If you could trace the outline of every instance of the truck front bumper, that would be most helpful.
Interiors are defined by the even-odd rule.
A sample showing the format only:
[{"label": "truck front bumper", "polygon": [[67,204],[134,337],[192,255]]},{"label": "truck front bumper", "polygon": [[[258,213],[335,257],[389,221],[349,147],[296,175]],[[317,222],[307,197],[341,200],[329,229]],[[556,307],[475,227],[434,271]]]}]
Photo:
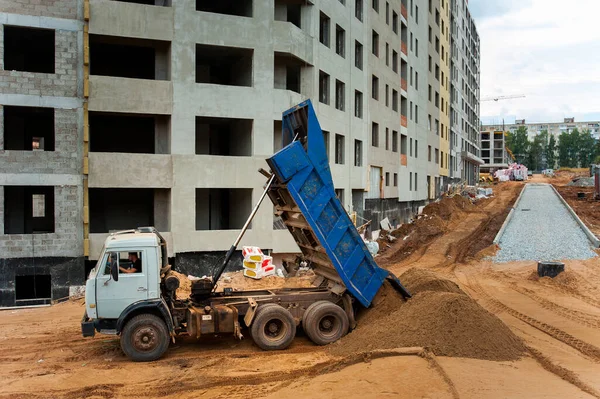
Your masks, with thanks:
[{"label": "truck front bumper", "polygon": [[84,312],[84,314],[81,323],[81,328],[83,337],[94,337],[95,333],[95,329],[94,322],[90,320],[88,316],[87,317],[87,312]]}]

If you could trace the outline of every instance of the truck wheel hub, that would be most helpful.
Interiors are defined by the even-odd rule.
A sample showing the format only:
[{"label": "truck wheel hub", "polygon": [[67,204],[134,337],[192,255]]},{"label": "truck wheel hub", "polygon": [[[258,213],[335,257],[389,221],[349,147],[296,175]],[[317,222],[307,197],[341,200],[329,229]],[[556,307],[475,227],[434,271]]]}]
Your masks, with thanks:
[{"label": "truck wheel hub", "polygon": [[333,324],[333,322],[329,319],[323,319],[321,326],[323,330],[329,330],[332,328]]},{"label": "truck wheel hub", "polygon": [[133,337],[133,341],[134,345],[138,350],[145,351],[151,350],[155,347],[157,342],[156,337],[156,333],[153,328],[148,327],[144,328],[141,328],[137,330]]},{"label": "truck wheel hub", "polygon": [[273,319],[266,323],[264,330],[265,336],[271,339],[277,339],[283,334],[285,334],[286,328],[283,322],[277,319]]}]

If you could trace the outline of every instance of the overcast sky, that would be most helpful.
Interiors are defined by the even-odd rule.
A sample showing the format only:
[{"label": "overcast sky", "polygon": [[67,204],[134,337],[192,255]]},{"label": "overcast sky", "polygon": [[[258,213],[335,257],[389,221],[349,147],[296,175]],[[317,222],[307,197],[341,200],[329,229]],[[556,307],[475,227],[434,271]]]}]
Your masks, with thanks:
[{"label": "overcast sky", "polygon": [[504,122],[511,123],[516,119],[524,119],[528,122],[562,122],[564,117],[575,117],[577,121],[600,120],[600,0],[469,0],[469,7],[474,18],[481,38],[481,97],[524,94],[527,98],[481,103],[481,116],[483,124]]}]

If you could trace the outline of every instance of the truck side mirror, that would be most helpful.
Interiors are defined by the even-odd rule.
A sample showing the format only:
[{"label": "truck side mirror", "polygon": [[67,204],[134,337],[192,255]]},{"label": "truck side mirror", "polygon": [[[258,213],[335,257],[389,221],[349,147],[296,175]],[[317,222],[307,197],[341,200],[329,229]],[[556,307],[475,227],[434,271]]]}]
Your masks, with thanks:
[{"label": "truck side mirror", "polygon": [[119,277],[119,269],[117,261],[112,261],[114,262],[111,262],[110,272],[112,277],[114,281],[118,281]]}]

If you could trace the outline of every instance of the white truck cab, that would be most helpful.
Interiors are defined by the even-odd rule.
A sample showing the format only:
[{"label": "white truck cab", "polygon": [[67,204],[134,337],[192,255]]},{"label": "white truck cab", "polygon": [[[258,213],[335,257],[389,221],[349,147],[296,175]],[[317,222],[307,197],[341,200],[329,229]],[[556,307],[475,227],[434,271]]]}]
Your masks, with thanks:
[{"label": "white truck cab", "polygon": [[[158,328],[166,331],[159,331],[168,335],[173,331],[170,312],[160,292],[161,274],[166,264],[166,243],[154,228],[148,227],[114,233],[107,238],[96,265],[91,271],[86,282],[85,304],[86,308],[82,323],[82,335],[87,336],[94,336],[96,331],[105,334],[121,334],[125,325],[137,315],[146,314],[155,315],[161,324]],[[150,329],[138,332],[146,337],[136,337],[138,341],[151,343],[152,339],[158,333]]]},{"label": "white truck cab", "polygon": [[[104,319],[117,319],[127,307],[136,302],[160,298],[160,243],[155,233],[144,233],[134,230],[110,235],[107,240],[95,268],[91,271],[86,284],[86,309],[89,317]],[[129,259],[131,254],[135,254],[135,257],[141,261],[141,270],[131,273],[123,271],[133,267],[133,262]],[[119,277],[115,280],[111,274],[111,265],[116,265]]]}]

